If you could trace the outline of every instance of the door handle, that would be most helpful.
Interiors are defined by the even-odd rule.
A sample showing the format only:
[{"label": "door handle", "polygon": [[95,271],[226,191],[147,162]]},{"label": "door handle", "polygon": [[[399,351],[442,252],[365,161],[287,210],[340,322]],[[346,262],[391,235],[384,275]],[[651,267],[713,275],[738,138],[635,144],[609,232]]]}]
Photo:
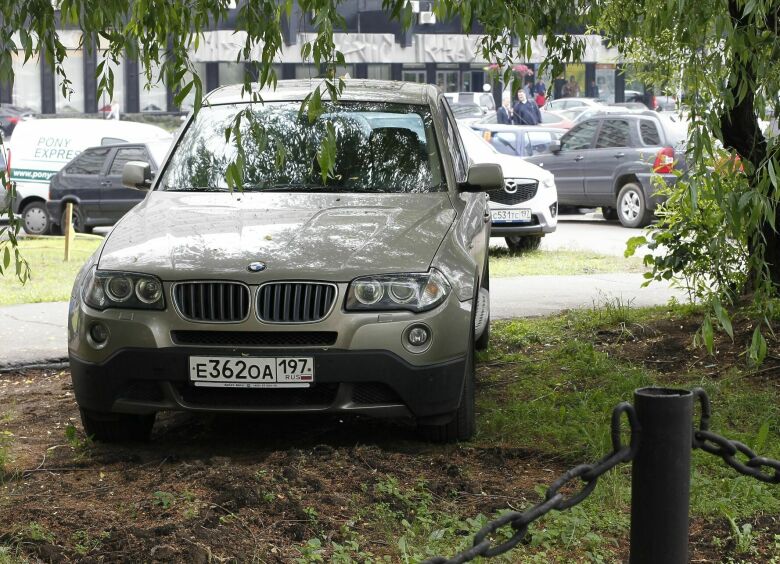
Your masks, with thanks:
[{"label": "door handle", "polygon": [[625,155],[625,153],[621,152],[619,153],[617,153],[613,156],[616,158],[623,158]]},{"label": "door handle", "polygon": [[575,157],[574,160],[579,162],[580,161],[584,159],[585,158],[581,155],[579,155]]}]

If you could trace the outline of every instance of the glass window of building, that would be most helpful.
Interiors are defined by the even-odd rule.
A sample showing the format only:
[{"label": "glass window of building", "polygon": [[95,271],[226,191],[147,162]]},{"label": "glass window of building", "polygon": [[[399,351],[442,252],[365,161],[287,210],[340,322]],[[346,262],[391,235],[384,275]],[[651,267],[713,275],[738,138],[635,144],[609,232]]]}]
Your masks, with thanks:
[{"label": "glass window of building", "polygon": [[593,91],[596,97],[608,103],[615,103],[615,72],[616,66],[613,64],[595,64],[595,88]]},{"label": "glass window of building", "polygon": [[391,80],[391,68],[389,64],[367,64],[367,78],[370,79]]},{"label": "glass window of building", "polygon": [[408,82],[423,83],[427,83],[427,76],[425,68],[409,68],[407,67],[402,69],[402,80]]},{"label": "glass window of building", "polygon": [[[104,113],[110,112],[112,104],[117,104],[120,111],[125,111],[125,91],[124,68],[119,64],[114,63],[109,59],[105,59],[104,72],[107,80],[109,68],[113,73],[113,92],[111,96],[105,91],[99,95],[98,104],[98,111]],[[102,61],[101,55],[98,55],[98,59],[97,64],[99,65]],[[97,77],[97,86],[99,86],[100,77]]]},{"label": "glass window of building", "polygon": [[139,104],[141,112],[158,112],[167,111],[167,89],[161,79],[159,66],[153,65],[151,69],[151,76],[147,86],[147,76],[142,72],[139,78],[139,86],[140,90],[139,97]]},{"label": "glass window of building", "polygon": [[243,84],[245,76],[246,66],[244,63],[230,62],[218,62],[218,82],[220,86],[226,85]]},{"label": "glass window of building", "polygon": [[315,78],[319,75],[318,71],[314,65],[300,64],[295,66],[295,79],[306,79]]},{"label": "glass window of building", "polygon": [[459,70],[436,70],[436,84],[443,92],[457,92],[459,88]]},{"label": "glass window of building", "polygon": [[12,103],[17,106],[28,108],[36,113],[41,113],[41,69],[40,65],[37,61],[32,59],[25,64],[23,52],[12,56],[12,65],[15,78],[12,93]]},{"label": "glass window of building", "polygon": [[461,91],[468,92],[478,92],[483,90],[483,86],[486,82],[489,83],[489,79],[486,74],[483,68],[478,69],[474,68],[472,70],[461,72]]},{"label": "glass window of building", "polygon": [[83,113],[85,109],[84,86],[84,69],[83,50],[68,50],[67,54],[62,64],[63,69],[67,78],[70,82],[64,95],[62,80],[61,76],[55,76],[55,109],[56,113],[72,114],[75,113]]},{"label": "glass window of building", "polygon": [[[197,62],[193,64],[197,75],[200,79],[203,87],[203,95],[207,94],[206,85],[206,62]],[[194,108],[195,90],[193,87],[181,103],[180,108],[183,111],[189,111]],[[182,83],[184,85],[192,79],[192,73],[187,72],[184,77]]]}]

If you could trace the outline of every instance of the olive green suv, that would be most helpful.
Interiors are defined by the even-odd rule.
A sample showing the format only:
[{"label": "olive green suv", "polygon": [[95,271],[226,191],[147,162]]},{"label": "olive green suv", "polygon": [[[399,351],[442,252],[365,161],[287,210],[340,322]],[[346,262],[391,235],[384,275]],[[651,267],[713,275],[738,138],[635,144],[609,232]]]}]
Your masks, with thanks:
[{"label": "olive green suv", "polygon": [[[486,191],[504,185],[500,165],[469,163],[446,99],[434,86],[395,82],[349,80],[337,102],[324,100],[317,116],[300,112],[302,102],[319,84],[311,81],[280,81],[275,90],[260,91],[262,102],[242,93],[242,86],[220,88],[209,95],[199,114],[190,118],[153,179],[147,162],[125,164],[123,184],[148,192],[144,200],[120,220],[77,276],[69,307],[69,354],[74,389],[86,433],[99,440],[148,439],[157,412],[165,410],[256,413],[350,413],[380,417],[413,417],[426,438],[440,441],[467,440],[474,432],[474,348],[487,344],[489,317],[487,253],[491,224]],[[226,143],[226,130],[236,124],[241,132]],[[241,190],[230,189],[237,177]]]}]

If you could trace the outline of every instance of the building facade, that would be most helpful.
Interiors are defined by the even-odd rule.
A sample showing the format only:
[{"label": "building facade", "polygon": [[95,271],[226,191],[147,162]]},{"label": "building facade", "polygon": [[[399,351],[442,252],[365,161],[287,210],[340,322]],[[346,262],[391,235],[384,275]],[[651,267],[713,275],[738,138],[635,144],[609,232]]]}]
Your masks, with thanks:
[{"label": "building facade", "polygon": [[[462,33],[460,21],[438,22],[431,10],[430,2],[413,1],[413,26],[404,32],[399,23],[391,21],[381,7],[381,0],[351,0],[342,5],[341,11],[346,21],[346,29],[335,34],[335,45],[344,54],[346,65],[338,71],[351,77],[401,80],[436,84],[445,91],[482,91],[484,84],[492,80],[488,71],[491,62],[482,58],[479,46],[481,28],[474,26],[469,34]],[[15,55],[13,65],[15,80],[13,86],[0,84],[0,102],[31,108],[35,113],[68,115],[106,111],[114,103],[125,113],[187,111],[191,106],[191,100],[185,100],[180,109],[175,106],[173,92],[164,86],[154,71],[149,78],[143,75],[137,61],[127,58],[112,67],[115,79],[113,99],[104,94],[98,99],[95,72],[102,58],[98,49],[85,49],[80,46],[80,32],[66,29],[61,31],[61,39],[69,50],[64,66],[73,92],[68,98],[61,93],[62,86],[49,67],[34,61],[23,64],[23,55]],[[564,77],[540,77],[559,97],[562,83],[573,76],[579,87],[580,95],[600,97],[608,102],[623,101],[626,90],[642,90],[640,85],[626,85],[625,76],[616,51],[605,47],[599,37],[588,35],[585,55],[581,63],[568,65]],[[222,85],[242,82],[247,65],[238,61],[244,35],[233,30],[237,10],[232,10],[227,21],[205,34],[205,39],[192,54],[196,70],[208,91]],[[290,18],[284,21],[284,46],[275,69],[279,79],[318,77],[321,70],[301,57],[301,46],[316,35],[309,14],[301,13],[296,4]],[[540,40],[533,46],[531,60],[520,62],[532,69],[545,58],[544,43]],[[490,84],[497,99],[500,95],[501,84]]]}]

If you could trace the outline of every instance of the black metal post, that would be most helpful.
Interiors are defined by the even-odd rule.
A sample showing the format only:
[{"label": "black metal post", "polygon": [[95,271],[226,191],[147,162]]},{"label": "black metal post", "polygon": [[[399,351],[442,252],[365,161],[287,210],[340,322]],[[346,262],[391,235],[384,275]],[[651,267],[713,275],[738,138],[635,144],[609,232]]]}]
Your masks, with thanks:
[{"label": "black metal post", "polygon": [[684,564],[688,562],[690,475],[693,421],[693,396],[689,391],[658,388],[643,388],[635,391],[634,404],[641,431],[640,445],[632,466],[632,498],[630,564]]}]

